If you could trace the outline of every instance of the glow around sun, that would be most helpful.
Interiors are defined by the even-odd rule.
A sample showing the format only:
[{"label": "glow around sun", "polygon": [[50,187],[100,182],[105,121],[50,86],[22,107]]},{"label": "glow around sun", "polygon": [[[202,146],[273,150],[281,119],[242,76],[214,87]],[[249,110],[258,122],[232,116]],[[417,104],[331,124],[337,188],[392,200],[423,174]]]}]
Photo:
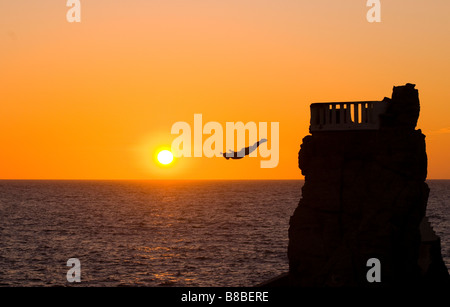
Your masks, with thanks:
[{"label": "glow around sun", "polygon": [[164,165],[168,165],[169,164],[173,161],[173,154],[168,150],[163,150],[158,153],[157,158],[158,162]]}]

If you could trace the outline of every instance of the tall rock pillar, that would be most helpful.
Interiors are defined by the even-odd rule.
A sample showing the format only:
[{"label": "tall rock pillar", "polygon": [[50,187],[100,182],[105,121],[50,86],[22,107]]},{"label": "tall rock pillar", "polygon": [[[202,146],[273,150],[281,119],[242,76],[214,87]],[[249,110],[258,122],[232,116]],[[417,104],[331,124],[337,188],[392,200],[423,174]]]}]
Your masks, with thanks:
[{"label": "tall rock pillar", "polygon": [[[350,110],[350,105],[327,106],[321,114],[311,114],[314,120],[322,118],[322,122],[311,123],[311,135],[304,137],[299,154],[299,166],[305,178],[301,199],[290,220],[288,254],[290,271],[289,276],[290,284],[301,286],[380,286],[418,284],[422,282],[424,273],[420,266],[421,234],[420,225],[425,216],[429,189],[426,182],[427,164],[425,137],[420,130],[415,130],[420,109],[418,92],[412,84],[393,88],[392,97],[372,105],[381,105],[383,112],[374,113],[374,107],[368,103],[359,103],[362,109]],[[381,283],[369,283],[366,276],[369,269],[366,262],[372,258],[378,259],[381,264]]]}]

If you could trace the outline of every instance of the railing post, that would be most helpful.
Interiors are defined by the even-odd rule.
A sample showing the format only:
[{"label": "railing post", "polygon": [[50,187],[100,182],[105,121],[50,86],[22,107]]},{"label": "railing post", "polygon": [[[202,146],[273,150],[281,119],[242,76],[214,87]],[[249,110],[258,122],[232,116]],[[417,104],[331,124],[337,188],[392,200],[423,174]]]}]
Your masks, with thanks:
[{"label": "railing post", "polygon": [[328,104],[326,105],[325,118],[325,124],[328,125],[330,124],[330,105]]},{"label": "railing post", "polygon": [[369,103],[368,106],[369,107],[368,110],[367,114],[368,118],[368,123],[373,124],[375,124],[375,122],[373,118],[373,113],[374,105],[373,103]]},{"label": "railing post", "polygon": [[349,103],[347,103],[345,104],[346,108],[345,116],[346,118],[345,123],[348,124],[352,123],[351,122],[351,104]]},{"label": "railing post", "polygon": [[319,125],[321,126],[325,124],[325,120],[324,115],[325,108],[324,107],[320,107],[318,108],[319,114]]}]

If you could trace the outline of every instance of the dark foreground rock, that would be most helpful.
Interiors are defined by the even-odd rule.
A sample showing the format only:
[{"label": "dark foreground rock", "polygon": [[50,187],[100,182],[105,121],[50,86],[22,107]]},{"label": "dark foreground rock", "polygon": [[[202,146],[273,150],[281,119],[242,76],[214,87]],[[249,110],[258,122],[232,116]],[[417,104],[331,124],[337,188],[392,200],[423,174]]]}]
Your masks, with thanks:
[{"label": "dark foreground rock", "polygon": [[[439,239],[434,233],[425,216],[429,190],[426,180],[427,172],[427,161],[425,137],[420,130],[415,130],[420,108],[418,92],[412,84],[394,88],[392,98],[384,98],[387,105],[385,113],[380,116],[380,127],[376,130],[319,131],[304,137],[299,154],[299,166],[305,178],[301,199],[290,221],[288,255],[290,272],[265,284],[271,286],[339,287],[348,286],[366,287],[422,285],[443,285],[449,283],[449,275],[441,256]],[[378,258],[381,264],[381,282],[369,282],[366,275],[369,269],[366,262],[371,258]]]}]

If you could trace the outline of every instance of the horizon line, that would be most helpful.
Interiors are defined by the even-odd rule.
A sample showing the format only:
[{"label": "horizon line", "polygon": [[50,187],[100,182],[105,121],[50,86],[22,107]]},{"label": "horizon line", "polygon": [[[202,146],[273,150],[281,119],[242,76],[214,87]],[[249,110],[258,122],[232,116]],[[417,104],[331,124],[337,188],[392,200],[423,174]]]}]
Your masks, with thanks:
[{"label": "horizon line", "polygon": [[[304,178],[279,179],[275,178],[271,179],[231,179],[217,178],[213,179],[203,178],[186,178],[178,179],[174,178],[170,179],[166,178],[154,179],[149,178],[147,179],[130,179],[128,178],[120,179],[115,178],[111,179],[81,179],[73,178],[57,179],[47,178],[49,179],[41,178],[0,178],[0,181],[305,181]],[[426,178],[425,182],[429,180],[450,180],[450,178]]]},{"label": "horizon line", "polygon": [[149,178],[147,179],[143,178],[139,179],[133,179],[127,178],[119,179],[115,178],[111,179],[85,179],[69,178],[61,179],[29,178],[30,179],[24,178],[0,178],[0,181],[287,181],[300,180],[304,181],[305,180],[300,178],[296,179],[250,179],[233,179],[217,178],[213,179],[203,178],[183,178],[179,179],[175,178],[170,179],[166,178],[154,179]]}]

